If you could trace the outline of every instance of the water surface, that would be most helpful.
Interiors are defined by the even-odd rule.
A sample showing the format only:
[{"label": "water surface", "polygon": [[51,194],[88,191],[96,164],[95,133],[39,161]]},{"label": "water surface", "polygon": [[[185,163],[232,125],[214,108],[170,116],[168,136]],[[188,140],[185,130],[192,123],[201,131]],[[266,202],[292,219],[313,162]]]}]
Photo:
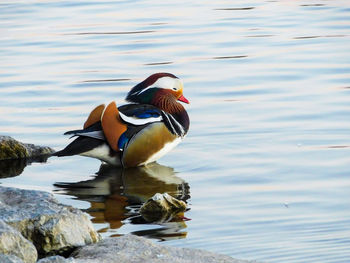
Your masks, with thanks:
[{"label": "water surface", "polygon": [[[187,107],[191,120],[190,132],[183,143],[149,169],[123,170],[101,166],[99,161],[83,157],[51,158],[45,163],[33,163],[21,172],[25,164],[16,164],[17,170],[8,168],[11,164],[2,164],[1,185],[51,191],[60,201],[83,209],[89,213],[97,229],[105,236],[133,233],[164,241],[168,245],[206,249],[240,258],[277,262],[348,262],[350,257],[350,44],[350,4],[346,1],[165,1],[46,1],[1,1],[0,6],[0,110],[1,116],[0,133],[12,136],[21,141],[45,145],[60,149],[69,142],[62,134],[67,130],[79,128],[93,107],[114,100],[120,105],[131,87],[154,72],[170,72],[182,78],[185,84],[185,96],[192,102]],[[153,193],[161,189],[187,201],[190,209],[182,217],[156,223],[148,223],[141,220],[136,212],[139,205]],[[10,171],[12,178],[3,171]]]}]

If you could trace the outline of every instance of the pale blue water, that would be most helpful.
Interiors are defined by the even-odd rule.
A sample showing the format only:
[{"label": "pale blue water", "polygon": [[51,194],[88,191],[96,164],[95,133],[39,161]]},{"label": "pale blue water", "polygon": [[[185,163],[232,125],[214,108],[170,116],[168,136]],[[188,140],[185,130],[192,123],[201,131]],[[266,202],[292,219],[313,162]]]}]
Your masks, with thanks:
[{"label": "pale blue water", "polygon": [[[185,86],[185,96],[192,102],[187,107],[191,120],[190,132],[183,143],[159,161],[161,171],[148,174],[114,171],[110,177],[106,174],[93,182],[97,190],[91,196],[75,191],[66,193],[53,183],[91,180],[100,167],[99,161],[82,157],[52,158],[46,163],[34,163],[26,168],[20,176],[1,179],[1,185],[52,191],[61,202],[88,210],[96,228],[105,236],[136,232],[142,235],[167,239],[166,244],[184,247],[200,248],[241,258],[275,262],[350,262],[350,3],[346,1],[78,1],[52,1],[1,1],[0,9],[0,134],[10,135],[21,141],[47,145],[59,150],[69,142],[61,133],[81,126],[90,110],[96,105],[116,100],[119,105],[131,87],[152,73],[162,71],[171,72],[183,79]],[[190,188],[189,211],[184,214],[190,221],[170,223],[162,226],[155,224],[139,224],[132,220],[134,204],[143,200],[154,190],[164,189],[164,182],[173,186],[187,184]],[[156,185],[156,189],[146,191],[144,185],[151,181]],[[145,182],[124,181],[134,176]],[[167,226],[171,237],[160,230]]]}]

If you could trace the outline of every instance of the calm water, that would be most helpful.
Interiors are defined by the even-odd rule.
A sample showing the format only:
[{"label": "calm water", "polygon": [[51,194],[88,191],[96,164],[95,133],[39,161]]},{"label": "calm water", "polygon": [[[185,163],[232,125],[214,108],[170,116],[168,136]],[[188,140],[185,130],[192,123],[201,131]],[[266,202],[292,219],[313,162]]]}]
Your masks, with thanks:
[{"label": "calm water", "polygon": [[[10,172],[19,176],[9,177],[4,168],[14,164],[2,164],[2,185],[53,192],[60,201],[83,209],[90,214],[96,228],[105,236],[133,233],[164,241],[168,245],[206,249],[240,258],[277,262],[350,262],[350,3],[346,1],[146,1],[17,1],[0,2],[0,133],[12,136],[21,141],[47,145],[60,150],[69,140],[61,134],[67,130],[79,128],[92,107],[115,99],[119,105],[131,87],[152,73],[162,71],[172,72],[182,78],[185,84],[185,95],[192,103],[187,107],[191,120],[190,131],[185,141],[156,165],[145,169],[124,170],[101,166],[99,161],[83,157],[51,158],[45,163],[34,163],[21,171],[24,165]],[[188,201],[190,210],[184,214],[185,219],[173,218],[170,222],[148,223],[140,219],[136,208],[153,193],[164,191]]]}]

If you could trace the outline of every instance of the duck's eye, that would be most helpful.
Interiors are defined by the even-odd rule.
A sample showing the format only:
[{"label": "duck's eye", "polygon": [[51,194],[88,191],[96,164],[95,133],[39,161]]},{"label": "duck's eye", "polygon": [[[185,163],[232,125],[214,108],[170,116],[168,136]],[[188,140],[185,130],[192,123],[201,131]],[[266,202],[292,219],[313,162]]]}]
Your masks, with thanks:
[{"label": "duck's eye", "polygon": [[175,87],[171,89],[175,90],[173,91],[176,91],[178,89]]}]

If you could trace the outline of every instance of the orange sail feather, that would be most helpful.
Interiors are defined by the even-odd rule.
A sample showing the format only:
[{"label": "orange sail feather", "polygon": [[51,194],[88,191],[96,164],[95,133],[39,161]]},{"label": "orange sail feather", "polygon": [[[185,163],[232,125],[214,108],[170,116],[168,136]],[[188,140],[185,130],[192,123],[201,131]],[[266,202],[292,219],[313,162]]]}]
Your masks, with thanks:
[{"label": "orange sail feather", "polygon": [[101,120],[101,118],[103,111],[105,108],[105,104],[102,104],[98,106],[92,111],[91,112],[83,127],[84,129]]},{"label": "orange sail feather", "polygon": [[103,113],[102,114],[101,122],[103,131],[108,143],[112,149],[116,151],[121,151],[118,147],[118,141],[120,137],[127,129],[127,125],[122,122],[119,116],[119,112],[115,102],[111,102],[105,109]]}]

